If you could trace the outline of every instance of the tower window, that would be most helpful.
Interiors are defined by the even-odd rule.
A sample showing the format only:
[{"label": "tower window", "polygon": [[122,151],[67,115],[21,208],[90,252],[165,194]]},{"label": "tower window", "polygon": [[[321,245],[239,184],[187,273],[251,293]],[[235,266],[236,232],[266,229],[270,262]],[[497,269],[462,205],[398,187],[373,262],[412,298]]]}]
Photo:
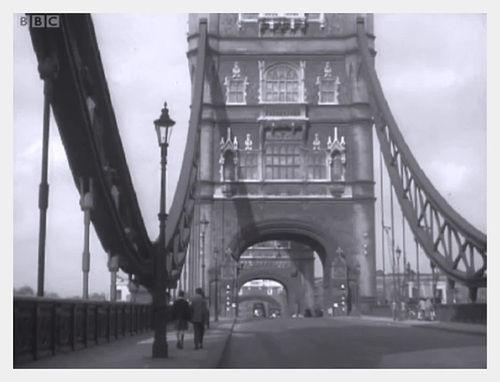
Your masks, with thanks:
[{"label": "tower window", "polygon": [[264,72],[261,72],[261,99],[263,102],[276,103],[295,103],[303,101],[303,67],[301,71],[290,65],[280,64],[272,66]]},{"label": "tower window", "polygon": [[301,175],[301,149],[299,143],[283,142],[271,142],[266,144],[265,167],[265,171],[266,179],[300,179]]},{"label": "tower window", "polygon": [[238,62],[235,62],[233,67],[231,76],[226,76],[224,83],[226,87],[226,104],[246,104],[246,87],[248,83],[247,77],[242,77]]},{"label": "tower window", "polygon": [[259,173],[258,168],[259,164],[258,157],[258,153],[249,151],[245,151],[240,154],[240,167],[241,175],[240,179],[255,180],[259,178]]},{"label": "tower window", "polygon": [[318,86],[318,90],[319,104],[338,104],[338,90],[340,83],[339,76],[332,76],[332,69],[329,62],[326,62],[323,76],[317,77],[316,83]]},{"label": "tower window", "polygon": [[231,79],[228,86],[227,93],[227,104],[245,104],[245,82],[241,79]]},{"label": "tower window", "polygon": [[326,179],[326,155],[324,151],[316,151],[309,154],[308,161],[308,167],[309,171],[308,176],[309,179]]}]

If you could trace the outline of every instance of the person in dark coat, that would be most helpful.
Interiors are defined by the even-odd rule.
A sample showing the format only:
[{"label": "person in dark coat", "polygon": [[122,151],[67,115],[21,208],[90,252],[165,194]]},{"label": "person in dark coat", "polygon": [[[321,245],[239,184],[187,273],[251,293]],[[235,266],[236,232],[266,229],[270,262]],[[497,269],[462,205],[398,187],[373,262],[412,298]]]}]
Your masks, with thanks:
[{"label": "person in dark coat", "polygon": [[177,338],[177,348],[183,349],[184,334],[188,327],[188,322],[190,319],[190,307],[188,302],[185,298],[184,291],[179,291],[178,298],[174,301],[173,308],[173,315],[176,322]]},{"label": "person in dark coat", "polygon": [[200,288],[195,289],[195,295],[191,301],[191,321],[193,325],[194,335],[194,340],[195,350],[202,349],[203,347],[203,341],[205,326],[209,327],[208,326],[209,319],[209,315],[207,303],[205,299],[203,290]]}]

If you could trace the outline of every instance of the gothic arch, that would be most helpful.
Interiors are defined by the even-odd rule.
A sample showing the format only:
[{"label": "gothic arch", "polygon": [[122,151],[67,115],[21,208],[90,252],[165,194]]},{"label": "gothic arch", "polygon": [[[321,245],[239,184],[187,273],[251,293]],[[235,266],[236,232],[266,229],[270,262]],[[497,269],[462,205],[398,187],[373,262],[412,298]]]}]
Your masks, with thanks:
[{"label": "gothic arch", "polygon": [[247,295],[239,296],[238,299],[238,303],[240,304],[247,301],[264,301],[274,305],[276,305],[280,307],[282,312],[286,311],[286,306],[285,306],[279,301],[273,297],[271,296],[265,295],[253,294],[251,295]]},{"label": "gothic arch", "polygon": [[317,228],[306,223],[295,220],[283,220],[266,221],[242,228],[229,242],[227,249],[233,258],[238,261],[243,252],[249,247],[257,243],[270,240],[289,240],[299,242],[307,245],[313,249],[318,255],[324,266],[328,248],[328,243],[324,234]]},{"label": "gothic arch", "polygon": [[252,268],[251,270],[243,271],[241,272],[236,281],[236,290],[239,291],[242,286],[249,281],[262,279],[275,281],[282,285],[285,291],[286,299],[286,306],[281,308],[283,311],[291,314],[296,312],[298,310],[303,310],[305,303],[301,298],[301,294],[297,284],[290,276],[284,275],[282,271],[275,269]]}]

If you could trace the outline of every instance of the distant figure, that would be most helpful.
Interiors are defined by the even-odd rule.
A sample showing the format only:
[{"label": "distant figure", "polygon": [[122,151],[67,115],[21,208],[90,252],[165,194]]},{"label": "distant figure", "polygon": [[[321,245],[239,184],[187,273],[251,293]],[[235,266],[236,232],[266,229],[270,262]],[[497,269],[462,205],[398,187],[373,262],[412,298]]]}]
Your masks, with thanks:
[{"label": "distant figure", "polygon": [[173,306],[173,317],[176,322],[177,338],[177,348],[183,349],[183,343],[185,331],[188,329],[188,322],[190,319],[190,307],[188,302],[185,298],[185,294],[184,291],[178,291],[178,298],[174,301]]},{"label": "distant figure", "polygon": [[407,307],[405,301],[402,300],[400,304],[400,310],[401,314],[400,315],[401,319],[405,320],[407,317]]},{"label": "distant figure", "polygon": [[418,308],[417,316],[418,320],[423,320],[425,317],[425,300],[422,298],[421,297],[418,304]]},{"label": "distant figure", "polygon": [[425,319],[431,321],[434,319],[434,313],[433,306],[432,302],[430,298],[426,298],[428,299],[425,302]]},{"label": "distant figure", "polygon": [[197,288],[194,293],[196,293],[191,302],[191,321],[193,325],[194,335],[194,340],[195,350],[202,349],[203,347],[203,341],[205,326],[208,327],[209,315],[207,303],[205,299],[203,290],[201,288]]},{"label": "distant figure", "polygon": [[393,320],[397,320],[398,314],[398,305],[396,301],[394,299],[391,304],[391,306],[392,316]]}]

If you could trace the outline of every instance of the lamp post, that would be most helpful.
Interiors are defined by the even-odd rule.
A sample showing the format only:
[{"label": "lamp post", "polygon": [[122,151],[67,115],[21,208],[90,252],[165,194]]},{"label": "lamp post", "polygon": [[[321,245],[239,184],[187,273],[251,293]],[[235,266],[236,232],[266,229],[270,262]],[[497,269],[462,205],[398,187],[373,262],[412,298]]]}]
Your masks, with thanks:
[{"label": "lamp post", "polygon": [[236,269],[235,288],[235,318],[238,318],[239,310],[239,302],[238,291],[239,293],[238,286],[238,279],[240,272],[244,267],[244,263],[239,263],[239,261],[236,265]]},{"label": "lamp post", "polygon": [[160,202],[160,211],[158,215],[159,221],[159,237],[155,245],[154,259],[155,265],[155,283],[153,297],[154,319],[154,328],[155,332],[152,352],[154,358],[168,358],[168,346],[166,338],[166,330],[167,296],[166,291],[168,275],[166,269],[165,233],[167,216],[166,209],[166,177],[167,151],[172,130],[170,128],[176,123],[169,116],[166,101],[159,117],[160,118],[154,121],[155,128],[161,152],[161,179]]},{"label": "lamp post", "polygon": [[203,214],[202,218],[199,223],[200,225],[200,233],[201,241],[200,252],[202,272],[202,287],[204,291],[206,291],[205,286],[205,238],[206,228],[209,223],[204,214]]},{"label": "lamp post", "polygon": [[401,250],[398,245],[395,252],[396,253],[397,265],[397,296],[399,302],[401,299],[401,292],[400,273],[400,264]]},{"label": "lamp post", "polygon": [[345,301],[346,315],[350,314],[349,313],[349,306],[348,308],[350,296],[349,293],[349,270],[345,256],[345,255],[340,245],[336,251],[336,252],[343,261],[345,266]]},{"label": "lamp post", "polygon": [[215,248],[213,253],[215,276],[215,289],[214,308],[215,312],[214,313],[214,322],[218,322],[219,308],[219,290],[218,281],[219,273],[218,254],[218,250],[219,249]]}]

